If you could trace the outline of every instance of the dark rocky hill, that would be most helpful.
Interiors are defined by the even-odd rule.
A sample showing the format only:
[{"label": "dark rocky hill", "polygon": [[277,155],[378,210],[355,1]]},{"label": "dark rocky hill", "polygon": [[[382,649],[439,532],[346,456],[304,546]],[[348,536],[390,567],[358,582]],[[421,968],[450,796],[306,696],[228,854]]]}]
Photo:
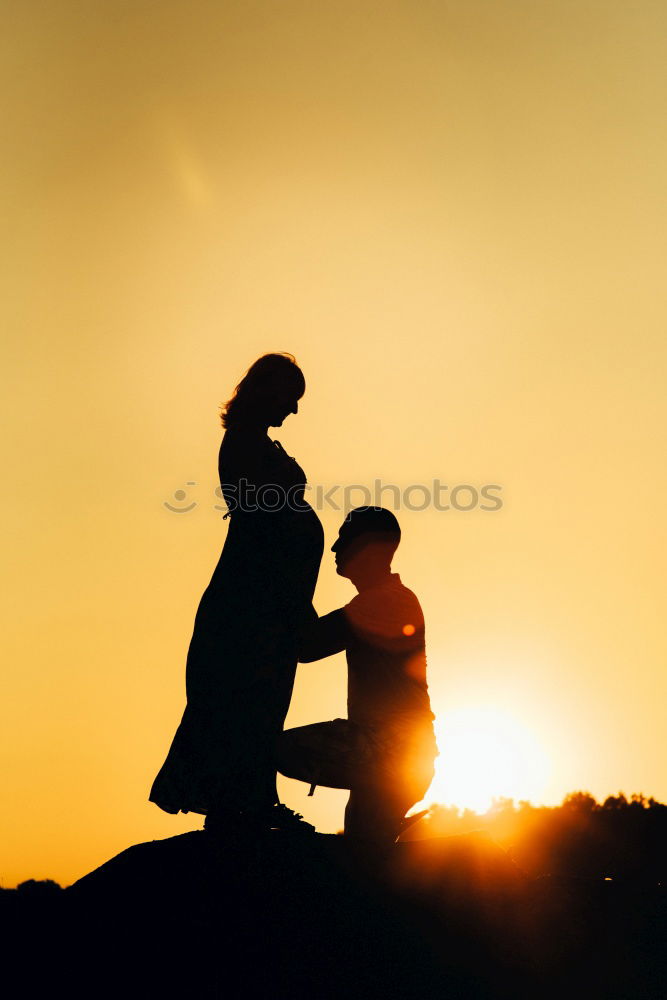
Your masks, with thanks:
[{"label": "dark rocky hill", "polygon": [[133,846],[65,890],[37,883],[0,894],[5,921],[5,942],[21,983],[21,996],[47,996],[57,983],[66,996],[272,998],[452,998],[588,997],[630,999],[667,997],[664,889],[599,879],[526,877],[489,838],[476,834],[396,844],[385,852],[358,853],[341,836],[293,836],[274,831],[262,841],[216,841],[203,831]]}]

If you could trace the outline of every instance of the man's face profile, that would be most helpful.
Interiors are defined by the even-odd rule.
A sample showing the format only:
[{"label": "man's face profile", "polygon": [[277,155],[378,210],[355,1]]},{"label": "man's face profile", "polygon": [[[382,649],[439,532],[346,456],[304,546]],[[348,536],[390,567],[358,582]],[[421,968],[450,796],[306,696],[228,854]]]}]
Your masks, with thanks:
[{"label": "man's face profile", "polygon": [[332,547],[335,557],[336,570],[338,574],[344,577],[348,575],[346,570],[364,547],[367,537],[353,534],[348,525],[344,522],[339,531],[338,536]]},{"label": "man's face profile", "polygon": [[350,529],[347,525],[343,525],[336,541],[332,547],[335,556],[336,570],[339,575],[353,580],[361,573],[367,576],[369,572],[387,571],[390,567],[392,558],[398,541],[388,533],[368,531],[361,533]]}]

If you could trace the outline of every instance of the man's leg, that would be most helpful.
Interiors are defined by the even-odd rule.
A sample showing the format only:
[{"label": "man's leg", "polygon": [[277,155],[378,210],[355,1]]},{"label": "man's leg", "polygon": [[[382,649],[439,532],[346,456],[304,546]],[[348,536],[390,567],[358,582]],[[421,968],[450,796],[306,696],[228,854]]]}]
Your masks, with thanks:
[{"label": "man's leg", "polygon": [[349,788],[351,792],[345,812],[344,834],[360,842],[391,843],[395,840],[405,813],[421,796],[408,789],[398,775],[388,774],[372,764],[372,753],[362,731],[347,720],[340,719],[286,730],[277,742],[277,764],[280,774],[314,785],[338,788]]},{"label": "man's leg", "polygon": [[393,843],[398,835],[404,815],[426,793],[432,777],[432,768],[426,777],[419,775],[417,767],[406,776],[404,762],[396,762],[394,767],[374,751],[373,743],[368,741],[361,730],[347,720],[337,720],[300,727],[283,732],[277,742],[277,764],[279,772],[286,776],[311,784],[337,788],[349,788],[351,792],[345,812],[344,834],[355,840],[372,843]]},{"label": "man's leg", "polygon": [[376,842],[393,843],[399,834],[405,815],[415,804],[423,799],[431,783],[434,771],[432,757],[425,755],[411,756],[391,755],[380,748],[373,761],[360,771],[351,785],[351,793],[345,816],[345,834],[358,840]]},{"label": "man's leg", "polygon": [[402,821],[406,813],[420,798],[413,793],[407,792],[403,789],[389,786],[384,782],[354,782],[345,812],[344,836],[360,841],[376,844],[383,843],[393,843],[397,838]]},{"label": "man's leg", "polygon": [[344,719],[330,721],[294,728],[281,733],[276,742],[276,761],[278,771],[285,776],[311,784],[337,788],[351,788],[350,783],[358,771],[357,736],[354,726]]}]

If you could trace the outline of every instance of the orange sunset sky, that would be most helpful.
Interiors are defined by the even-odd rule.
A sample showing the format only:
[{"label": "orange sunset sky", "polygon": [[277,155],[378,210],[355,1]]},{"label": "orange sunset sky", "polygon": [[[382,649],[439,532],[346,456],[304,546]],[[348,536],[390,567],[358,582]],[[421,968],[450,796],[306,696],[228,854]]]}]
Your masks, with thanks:
[{"label": "orange sunset sky", "polygon": [[[129,845],[201,827],[201,816],[169,817],[147,799],[184,707],[185,660],[197,604],[216,563],[227,531],[216,496],[219,408],[251,361],[268,350],[291,350],[305,371],[307,390],[298,412],[274,433],[315,484],[499,484],[503,505],[499,511],[396,510],[405,535],[394,565],[425,608],[430,686],[442,756],[428,800],[484,808],[495,794],[552,804],[579,787],[601,798],[621,789],[667,799],[665,588],[665,343],[666,6],[651,0],[332,0],[10,0],[4,3],[1,62],[4,364],[4,574],[0,885],[47,876],[66,885]],[[345,664],[340,657],[300,667],[288,726],[345,715]],[[345,793],[284,781],[283,799],[325,832],[340,829]],[[322,510],[327,545],[315,601],[320,614],[351,599],[352,585],[336,576],[329,550],[343,513]]]}]

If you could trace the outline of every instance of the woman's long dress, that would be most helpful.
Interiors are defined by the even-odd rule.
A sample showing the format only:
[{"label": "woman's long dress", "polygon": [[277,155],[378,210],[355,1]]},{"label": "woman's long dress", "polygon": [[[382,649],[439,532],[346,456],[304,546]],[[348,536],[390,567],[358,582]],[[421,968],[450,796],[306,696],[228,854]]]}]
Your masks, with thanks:
[{"label": "woman's long dress", "polygon": [[192,812],[205,814],[214,809],[261,809],[275,802],[274,743],[288,711],[296,672],[298,631],[311,605],[323,550],[323,529],[315,512],[304,500],[305,475],[299,465],[264,433],[233,429],[226,431],[218,454],[221,488],[231,512],[228,533],[217,565],[197,609],[186,665],[187,704],[167,757],[152,786],[150,800],[169,813]]}]

